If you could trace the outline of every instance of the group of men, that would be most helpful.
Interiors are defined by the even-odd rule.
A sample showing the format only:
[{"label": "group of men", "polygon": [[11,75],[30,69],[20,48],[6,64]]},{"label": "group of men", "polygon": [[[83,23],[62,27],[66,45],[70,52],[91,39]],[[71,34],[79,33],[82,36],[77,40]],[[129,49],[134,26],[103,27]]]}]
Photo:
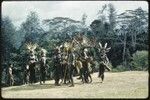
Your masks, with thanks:
[{"label": "group of men", "polygon": [[[66,53],[68,54],[64,54],[64,52],[60,52],[62,51],[58,48],[56,48],[54,55],[54,60],[53,58],[54,66],[55,69],[54,72],[55,85],[59,85],[58,86],[63,82],[65,84],[70,83],[70,86],[74,86],[74,82],[73,77],[76,71],[78,73],[80,77],[77,79],[82,79],[82,82],[87,83],[89,82],[89,79],[87,78],[90,78],[90,82],[92,81],[92,77],[91,77],[89,69],[90,65],[89,66],[90,61],[89,58],[86,53],[86,49],[83,50],[83,55],[80,57],[76,55],[74,51],[71,51],[71,50]],[[62,80],[61,82],[59,81]]]},{"label": "group of men", "polygon": [[[24,79],[23,79],[25,84],[29,84],[27,83],[31,84],[37,82],[36,77],[37,79],[37,72],[39,73],[38,77],[39,75],[40,84],[42,84],[42,82],[45,83],[46,77],[46,50],[42,48],[41,47],[40,56],[38,59],[35,54],[36,45],[33,45],[29,44],[28,46],[27,44],[28,54],[27,63],[24,69]],[[38,68],[37,66],[38,64]]]},{"label": "group of men", "polygon": [[[64,82],[65,85],[67,80],[70,85],[68,86],[74,86],[74,82],[73,77],[75,71],[77,71],[79,76],[78,80],[80,78],[83,83],[88,83],[92,82],[91,72],[90,69],[94,70],[92,69],[94,69],[95,62],[94,64],[93,57],[90,55],[88,55],[88,51],[87,48],[83,48],[80,53],[80,54],[71,49],[69,50],[68,48],[67,52],[65,52],[58,47],[55,50],[53,62],[54,62],[54,69],[55,67],[54,73],[55,85],[60,85],[60,83]],[[99,44],[99,55],[100,59],[99,68],[99,73],[98,78],[99,76],[102,80],[103,83],[104,77],[104,73],[106,68],[109,72],[111,69],[109,67],[109,61],[107,57],[106,53],[109,52],[110,48],[107,48],[107,42],[103,48],[100,42]],[[61,82],[59,81],[62,80]]]},{"label": "group of men", "polygon": [[[72,49],[68,49],[65,53],[64,48],[64,46],[62,51],[60,47],[56,47],[54,51],[53,59],[52,63],[53,61],[54,73],[53,71],[55,83],[56,86],[60,86],[61,84],[62,83],[67,84],[71,84],[68,86],[74,86],[74,81],[73,76],[76,75],[74,74],[79,75],[79,80],[80,78],[83,83],[88,83],[92,82],[91,72],[90,69],[94,70],[92,69],[95,68],[91,65],[94,65],[93,58],[92,56],[88,55],[88,50],[85,48],[83,48],[79,54],[73,50]],[[38,61],[35,55],[35,51],[34,51],[36,47],[34,46],[28,46],[29,51],[29,55],[28,62],[25,68],[24,73],[25,71],[24,78],[24,83],[28,83],[31,84],[36,82],[36,73],[35,69],[37,64],[40,66],[39,68],[40,78],[39,76],[40,82],[40,84],[45,83],[46,77],[46,51],[45,49],[41,49],[41,52],[39,60]],[[111,70],[110,69],[108,66],[109,61],[108,60],[106,53],[109,52],[110,48],[105,48],[107,47],[107,43],[103,48],[100,42],[99,44],[99,52],[101,60],[99,66],[99,75],[98,75],[102,80],[103,82],[104,77],[104,73],[105,69]],[[12,86],[14,83],[14,81],[11,68],[12,68],[10,64],[9,72],[11,84]]]}]

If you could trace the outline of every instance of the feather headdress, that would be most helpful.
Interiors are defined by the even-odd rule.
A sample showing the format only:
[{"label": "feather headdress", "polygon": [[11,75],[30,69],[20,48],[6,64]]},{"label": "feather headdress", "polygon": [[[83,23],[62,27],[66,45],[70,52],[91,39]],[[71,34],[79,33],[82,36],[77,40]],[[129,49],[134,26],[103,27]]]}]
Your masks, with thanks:
[{"label": "feather headdress", "polygon": [[106,52],[110,52],[108,51],[112,48],[111,47],[107,48],[107,43],[105,43],[104,48],[100,42],[99,43],[99,48],[105,50]]},{"label": "feather headdress", "polygon": [[41,53],[42,51],[45,55],[47,52],[47,50],[43,48],[41,48]]},{"label": "feather headdress", "polygon": [[26,44],[27,49],[30,51],[34,51],[37,47],[39,45],[35,44],[27,43],[29,44]]}]

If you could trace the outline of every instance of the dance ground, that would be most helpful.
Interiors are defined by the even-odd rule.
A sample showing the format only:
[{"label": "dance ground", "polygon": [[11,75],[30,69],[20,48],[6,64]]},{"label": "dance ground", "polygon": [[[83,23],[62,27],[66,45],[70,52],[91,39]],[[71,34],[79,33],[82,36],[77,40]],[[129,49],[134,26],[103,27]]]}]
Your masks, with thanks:
[{"label": "dance ground", "polygon": [[97,77],[98,75],[98,73],[96,73],[92,74],[93,82],[88,84],[82,84],[81,81],[76,79],[78,77],[74,77],[75,85],[75,87],[69,87],[66,85],[62,84],[62,86],[54,86],[54,80],[48,81],[46,81],[46,83],[42,85],[41,85],[38,83],[31,85],[14,86],[10,87],[6,87],[1,89],[1,94],[2,98],[147,98],[148,96],[148,87],[149,87],[148,83],[149,73],[146,71],[126,71],[124,72],[106,72],[105,75],[105,79],[103,83],[101,83],[101,80]]}]

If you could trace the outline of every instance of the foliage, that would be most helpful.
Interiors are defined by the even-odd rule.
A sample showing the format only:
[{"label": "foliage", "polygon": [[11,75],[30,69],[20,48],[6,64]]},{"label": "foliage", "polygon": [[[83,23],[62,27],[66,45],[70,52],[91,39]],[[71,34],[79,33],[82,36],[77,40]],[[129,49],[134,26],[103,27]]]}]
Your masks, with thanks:
[{"label": "foliage", "polygon": [[10,60],[10,52],[13,52],[15,40],[14,42],[14,36],[16,31],[15,27],[12,22],[10,18],[7,16],[6,16],[2,18],[1,33],[2,31],[2,53],[3,51],[2,56],[2,63],[6,62],[7,60],[7,64]]},{"label": "foliage", "polygon": [[121,72],[129,70],[128,69],[122,65],[118,65],[117,67],[113,68],[112,67],[112,72]]},{"label": "foliage", "polygon": [[141,9],[143,8],[138,8],[134,10],[126,10],[123,14],[122,12],[119,16],[118,14],[118,25],[119,23],[122,28],[124,27],[124,29],[120,30],[120,32],[119,33],[123,36],[121,37],[125,37],[125,33],[126,35],[126,42],[127,46],[130,50],[132,54],[134,53],[136,49],[142,49],[140,48],[147,50],[148,48],[148,43],[147,39],[148,41],[147,35],[148,37],[148,25],[147,21],[148,17],[148,13],[145,11]]},{"label": "foliage", "polygon": [[131,70],[145,70],[143,71],[148,70],[148,51],[143,51],[145,50],[141,51],[136,51],[132,56],[130,59],[132,59],[132,61],[126,63],[129,63],[127,65],[129,66],[125,67],[122,65],[124,64],[120,65],[119,65],[111,70],[114,72],[117,72]]},{"label": "foliage", "polygon": [[116,26],[116,22],[117,24],[116,19],[117,15],[116,17],[116,12],[115,8],[113,4],[109,3],[108,6],[109,10],[108,8],[109,13],[109,17],[108,15],[110,26],[110,31],[114,31],[114,30]]},{"label": "foliage", "polygon": [[132,69],[133,70],[148,70],[148,65],[149,67],[148,62],[148,51],[136,51],[136,53],[134,53],[132,58],[133,62],[132,60],[131,63],[130,62]]},{"label": "foliage", "polygon": [[85,25],[86,23],[87,15],[84,13],[82,16],[82,25]]},{"label": "foliage", "polygon": [[22,23],[21,28],[22,26],[22,28],[25,33],[25,38],[24,42],[26,43],[27,42],[31,42],[35,43],[39,41],[38,40],[40,36],[43,32],[43,30],[40,25],[40,21],[36,12],[30,12],[30,13],[27,17],[26,21]]}]

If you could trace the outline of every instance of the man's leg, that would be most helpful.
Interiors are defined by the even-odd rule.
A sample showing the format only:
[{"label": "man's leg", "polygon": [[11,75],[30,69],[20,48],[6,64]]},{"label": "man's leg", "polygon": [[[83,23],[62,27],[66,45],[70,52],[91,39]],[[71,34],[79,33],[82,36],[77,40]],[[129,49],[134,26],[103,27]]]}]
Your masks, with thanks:
[{"label": "man's leg", "polygon": [[36,83],[35,71],[34,69],[33,76],[33,82]]},{"label": "man's leg", "polygon": [[104,77],[104,72],[101,76],[102,81],[103,83]]},{"label": "man's leg", "polygon": [[30,70],[29,75],[29,83],[32,84],[32,72]]},{"label": "man's leg", "polygon": [[56,74],[55,72],[55,85],[58,86],[59,81],[58,76],[57,72]]},{"label": "man's leg", "polygon": [[11,77],[11,84],[13,87],[14,83],[14,79],[12,75]]},{"label": "man's leg", "polygon": [[103,65],[99,66],[99,76],[101,79],[103,83],[104,77],[104,75],[105,69]]},{"label": "man's leg", "polygon": [[60,78],[60,68],[59,70],[60,66],[57,66],[56,71],[55,77],[56,75],[55,80],[55,84],[56,86],[60,86],[59,82]]},{"label": "man's leg", "polygon": [[46,79],[46,71],[44,71],[43,76],[43,83],[45,83]]},{"label": "man's leg", "polygon": [[86,65],[85,70],[85,82],[88,83],[89,82],[88,77],[88,67]]},{"label": "man's leg", "polygon": [[[87,79],[90,84],[92,81],[92,77],[90,73],[91,72],[87,72]],[[90,82],[89,80],[90,77]]]},{"label": "man's leg", "polygon": [[71,82],[71,86],[70,84],[71,87],[74,86],[73,75],[74,66],[72,64],[70,67],[69,75],[70,77],[69,78]]},{"label": "man's leg", "polygon": [[79,73],[79,77],[76,79],[82,79],[82,73],[80,68]]},{"label": "man's leg", "polygon": [[84,84],[84,79],[83,68],[81,68],[80,71],[82,81]]}]

